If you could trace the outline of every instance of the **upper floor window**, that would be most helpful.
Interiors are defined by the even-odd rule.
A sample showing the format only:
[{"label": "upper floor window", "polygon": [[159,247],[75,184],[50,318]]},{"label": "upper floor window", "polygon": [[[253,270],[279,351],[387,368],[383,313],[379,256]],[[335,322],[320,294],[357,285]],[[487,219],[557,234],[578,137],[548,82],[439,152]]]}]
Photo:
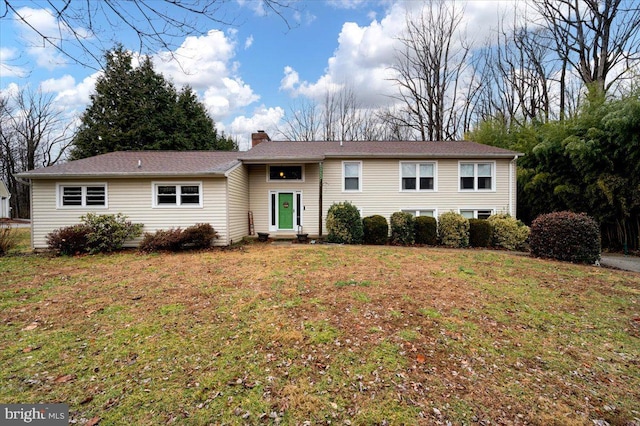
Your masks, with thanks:
[{"label": "upper floor window", "polygon": [[494,177],[494,163],[490,162],[482,163],[473,163],[461,162],[459,166],[460,186],[460,190],[470,191],[481,190],[495,190]]},{"label": "upper floor window", "polygon": [[157,183],[153,185],[154,191],[154,207],[172,207],[176,206],[191,207],[202,207],[202,196],[201,185],[200,183],[178,184],[171,184]]},{"label": "upper floor window", "polygon": [[58,185],[58,207],[107,207],[107,201],[106,184],[92,184],[88,185],[84,184],[72,184],[66,185]]},{"label": "upper floor window", "polygon": [[348,162],[344,161],[343,164],[343,191],[361,191],[361,184],[362,162]]},{"label": "upper floor window", "polygon": [[303,167],[299,165],[295,166],[283,165],[279,166],[277,165],[269,166],[269,181],[290,180],[303,180]]},{"label": "upper floor window", "polygon": [[435,190],[435,163],[418,163],[400,162],[401,176],[401,191],[416,191]]}]

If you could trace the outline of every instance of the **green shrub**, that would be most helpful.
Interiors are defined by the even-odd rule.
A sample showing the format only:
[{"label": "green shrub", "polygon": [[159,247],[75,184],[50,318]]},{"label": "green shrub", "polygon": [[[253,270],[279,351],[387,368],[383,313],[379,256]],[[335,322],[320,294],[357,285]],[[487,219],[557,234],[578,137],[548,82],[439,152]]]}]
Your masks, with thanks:
[{"label": "green shrub", "polygon": [[358,209],[352,204],[346,201],[341,203],[335,203],[329,208],[326,221],[326,225],[328,233],[327,237],[327,241],[333,243],[356,244],[362,243],[364,234],[362,221]]},{"label": "green shrub", "polygon": [[88,239],[91,229],[85,224],[78,224],[71,226],[62,228],[55,230],[47,235],[46,238],[49,249],[53,250],[62,255],[74,255],[88,252]]},{"label": "green shrub", "polygon": [[530,229],[520,221],[507,214],[497,214],[489,217],[487,221],[491,223],[493,229],[492,234],[492,245],[496,247],[503,248],[509,250],[519,250],[523,249],[529,236]]},{"label": "green shrub", "polygon": [[213,227],[207,223],[199,223],[185,229],[182,234],[182,242],[183,248],[203,249],[211,247],[213,240],[217,238],[218,236]]},{"label": "green shrub", "polygon": [[441,244],[451,247],[465,247],[469,245],[469,223],[468,219],[458,213],[452,212],[446,212],[439,216],[438,221],[438,233]]},{"label": "green shrub", "polygon": [[144,252],[165,251],[177,251],[181,250],[182,244],[182,235],[183,231],[179,228],[175,229],[163,230],[158,230],[154,233],[145,233],[141,242],[138,249]]},{"label": "green shrub", "polygon": [[424,216],[419,216],[415,218],[415,244],[437,245],[437,221],[434,217]]},{"label": "green shrub", "polygon": [[487,220],[481,219],[469,219],[469,245],[473,247],[488,247],[491,245],[493,228],[491,223]]},{"label": "green shrub", "polygon": [[0,256],[4,256],[11,250],[15,248],[18,244],[18,238],[17,234],[13,228],[9,226],[0,225]]},{"label": "green shrub", "polygon": [[409,213],[405,212],[396,212],[391,215],[390,223],[391,231],[391,243],[398,245],[411,245],[415,243],[415,217]]},{"label": "green shrub", "polygon": [[111,214],[101,215],[89,213],[81,218],[82,222],[89,227],[90,231],[88,235],[88,249],[90,253],[101,253],[117,251],[121,249],[126,241],[139,237],[142,233],[143,224],[135,224],[126,220],[126,216],[120,213],[115,215]]},{"label": "green shrub", "polygon": [[589,216],[582,213],[578,214],[566,211],[541,215],[532,222],[529,242],[531,252],[534,256],[578,263],[592,264],[600,259],[601,248],[600,231],[597,222]]},{"label": "green shrub", "polygon": [[387,244],[389,232],[389,226],[385,217],[378,215],[375,215],[363,218],[363,226],[364,240],[365,244],[382,245]]}]

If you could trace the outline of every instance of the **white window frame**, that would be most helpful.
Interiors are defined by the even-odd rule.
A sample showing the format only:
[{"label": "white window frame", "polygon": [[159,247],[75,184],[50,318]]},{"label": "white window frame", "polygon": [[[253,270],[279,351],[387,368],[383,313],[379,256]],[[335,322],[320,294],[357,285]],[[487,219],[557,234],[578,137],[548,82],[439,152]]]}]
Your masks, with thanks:
[{"label": "white window frame", "polygon": [[[423,216],[423,214],[421,213],[426,212],[432,212],[432,216],[430,216],[436,218],[438,217],[436,208],[401,208],[400,211],[412,214],[415,217]],[[424,215],[424,216],[428,216],[429,215]]]},{"label": "white window frame", "polygon": [[490,216],[491,215],[495,214],[496,210],[497,209],[491,208],[459,208],[458,213],[462,215],[463,213],[462,214],[463,211],[468,212],[473,212],[473,218],[476,219],[478,218],[478,212],[481,211],[485,211],[490,212]]},{"label": "white window frame", "polygon": [[[108,186],[106,182],[93,182],[91,183],[83,182],[56,183],[56,209],[81,209],[85,210],[92,209],[102,209],[100,210],[108,209]],[[66,187],[81,187],[81,205],[63,205],[63,192]],[[104,205],[86,205],[87,197],[87,187],[104,187]]]},{"label": "white window frame", "polygon": [[[273,165],[267,165],[266,170],[266,181],[272,183],[282,183],[301,182],[305,182],[305,164],[275,164]],[[271,167],[284,167],[282,166],[289,167],[301,167],[301,179],[271,179],[270,175],[270,171]]]},{"label": "white window frame", "polygon": [[[362,180],[363,166],[362,161],[342,161],[342,192],[362,192],[363,184]],[[345,186],[347,176],[345,174],[345,168],[347,164],[358,164],[358,189],[346,189]],[[349,178],[353,178],[351,175]]]},{"label": "white window frame", "polygon": [[[437,182],[438,166],[437,161],[399,161],[399,192],[437,192]],[[420,188],[420,165],[433,165],[433,189],[424,189]],[[416,180],[416,189],[403,189],[403,165],[407,165],[411,164],[415,166]]]},{"label": "white window frame", "polygon": [[[458,164],[458,192],[496,192],[496,161],[460,161]],[[478,188],[478,164],[489,164],[491,167],[491,189]],[[461,171],[463,165],[473,165],[474,169],[473,181],[474,183],[473,188],[463,189],[461,179],[462,178]]]},{"label": "white window frame", "polygon": [[[172,181],[159,181],[155,182],[152,182],[152,208],[168,209],[177,208],[185,209],[192,208],[203,208],[203,185],[201,181],[193,182],[182,181],[178,182]],[[178,189],[183,186],[199,186],[199,203],[197,204],[193,203],[181,204],[180,193]],[[158,186],[176,186],[176,204],[158,204]]]}]

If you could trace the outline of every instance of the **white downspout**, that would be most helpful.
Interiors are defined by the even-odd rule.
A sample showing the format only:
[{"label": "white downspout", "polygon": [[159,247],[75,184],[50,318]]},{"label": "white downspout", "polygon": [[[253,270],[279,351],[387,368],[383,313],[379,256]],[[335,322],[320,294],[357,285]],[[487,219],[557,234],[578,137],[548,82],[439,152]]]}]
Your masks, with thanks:
[{"label": "white downspout", "polygon": [[512,217],[516,217],[515,207],[514,184],[514,179],[516,163],[519,155],[515,155],[513,159],[509,162],[509,186],[508,207],[509,213]]}]

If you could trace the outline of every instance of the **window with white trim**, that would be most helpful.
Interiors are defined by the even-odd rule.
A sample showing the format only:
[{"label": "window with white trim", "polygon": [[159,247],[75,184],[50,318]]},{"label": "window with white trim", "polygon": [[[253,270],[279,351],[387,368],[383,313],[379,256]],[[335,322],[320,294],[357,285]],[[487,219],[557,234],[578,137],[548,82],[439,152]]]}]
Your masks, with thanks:
[{"label": "window with white trim", "polygon": [[435,210],[431,209],[402,209],[401,211],[408,213],[409,213],[415,217],[423,216],[434,217],[435,217]]},{"label": "window with white trim", "polygon": [[268,181],[282,181],[286,180],[289,181],[293,180],[304,181],[303,172],[303,165],[269,165],[269,170]]},{"label": "window with white trim", "polygon": [[409,162],[400,162],[401,186],[401,191],[431,191],[435,190],[435,181],[436,165],[432,162],[425,163]]},{"label": "window with white trim", "polygon": [[202,207],[202,187],[201,183],[186,183],[182,184],[166,183],[154,183],[153,187],[154,207]]},{"label": "window with white trim", "polygon": [[487,219],[493,214],[493,210],[487,209],[461,209],[460,214],[468,219]]},{"label": "window with white trim", "polygon": [[359,162],[349,162],[345,161],[343,164],[343,191],[361,191],[361,183],[362,163],[358,161]]},{"label": "window with white trim", "polygon": [[495,189],[494,178],[494,162],[481,162],[477,163],[461,162],[459,165],[460,184],[459,189],[462,191],[490,191]]},{"label": "window with white trim", "polygon": [[75,207],[78,208],[87,207],[102,208],[107,207],[107,197],[106,184],[62,184],[58,186],[58,207],[71,208]]}]

